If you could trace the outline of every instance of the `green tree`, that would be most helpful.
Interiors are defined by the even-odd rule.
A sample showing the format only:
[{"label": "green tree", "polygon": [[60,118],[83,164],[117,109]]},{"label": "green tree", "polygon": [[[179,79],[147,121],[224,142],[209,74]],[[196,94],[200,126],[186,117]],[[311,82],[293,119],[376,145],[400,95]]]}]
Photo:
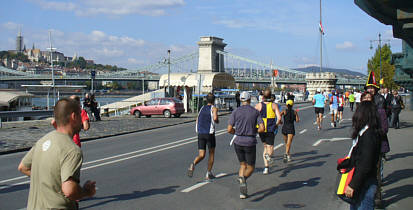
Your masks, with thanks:
[{"label": "green tree", "polygon": [[385,44],[385,45],[381,47],[381,68],[380,65],[380,51],[378,47],[376,50],[374,55],[370,60],[369,58],[367,66],[368,68],[368,72],[369,72],[373,71],[375,75],[376,79],[376,80],[379,84],[380,78],[380,69],[381,69],[383,81],[384,81],[383,86],[391,89],[398,86],[397,85],[393,79],[395,71],[395,66],[391,65],[391,61],[392,53],[389,45]]}]

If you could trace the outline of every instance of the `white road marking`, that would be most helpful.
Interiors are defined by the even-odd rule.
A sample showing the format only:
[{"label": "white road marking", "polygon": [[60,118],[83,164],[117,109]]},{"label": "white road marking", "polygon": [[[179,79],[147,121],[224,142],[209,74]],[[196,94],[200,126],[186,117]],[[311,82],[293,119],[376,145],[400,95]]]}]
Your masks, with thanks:
[{"label": "white road marking", "polygon": [[[182,190],[181,192],[182,192],[186,193],[201,187],[207,184],[212,183],[210,182],[200,182],[202,183],[198,183],[192,186]],[[221,173],[217,175],[216,174],[216,178],[217,178],[227,175],[226,173]]]},{"label": "white road marking", "polygon": [[[161,147],[165,147],[160,149],[127,157],[107,162],[102,163],[95,165],[87,167],[82,167],[81,171],[93,168],[119,162],[130,159],[147,155],[154,153],[159,152],[177,147],[192,143],[197,141],[197,137],[191,137],[189,138],[188,138],[165,144],[152,147],[135,151],[118,155],[113,156],[100,159],[83,163],[83,165],[87,165],[93,163],[100,162],[120,157],[145,151],[155,149]],[[17,177],[5,180],[0,181],[0,183],[4,183],[14,181],[16,180],[28,178],[27,176],[19,176],[21,177]],[[14,186],[23,184],[30,183],[29,179],[28,181],[26,181],[9,185],[0,187],[0,190],[8,188]],[[217,131],[216,136],[223,135],[221,134],[226,134],[226,129],[222,129],[222,130]],[[168,146],[172,144],[176,144],[172,146]]]},{"label": "white road marking", "polygon": [[306,132],[308,130],[306,129],[305,129],[300,132],[298,133],[301,134],[302,134]]},{"label": "white road marking", "polygon": [[274,151],[279,148],[283,146],[284,144],[285,143],[282,143],[278,144],[278,145],[274,147]]},{"label": "white road marking", "polygon": [[0,184],[3,183],[12,181],[21,179],[26,178],[28,177],[26,176],[19,176],[21,177],[17,177],[5,180],[0,181]]},{"label": "white road marking", "polygon": [[312,145],[314,146],[318,146],[321,142],[326,141],[334,142],[335,141],[351,140],[351,138],[346,137],[343,137],[339,138],[325,139],[321,139],[317,141]]}]

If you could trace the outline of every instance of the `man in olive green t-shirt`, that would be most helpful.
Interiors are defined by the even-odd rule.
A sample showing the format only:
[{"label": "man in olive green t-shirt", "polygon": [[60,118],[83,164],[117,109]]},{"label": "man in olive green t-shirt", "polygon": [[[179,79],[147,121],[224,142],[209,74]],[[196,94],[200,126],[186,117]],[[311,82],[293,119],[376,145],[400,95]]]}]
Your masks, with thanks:
[{"label": "man in olive green t-shirt", "polygon": [[47,134],[38,141],[24,157],[19,165],[18,170],[30,177],[30,186],[29,197],[27,207],[28,210],[46,209],[78,209],[76,200],[92,196],[96,193],[95,182],[91,181],[87,181],[82,188],[79,184],[80,180],[80,169],[83,161],[82,150],[71,140],[74,134],[79,132],[81,127],[81,121],[80,108],[77,101],[70,99],[62,99],[57,102],[54,112],[57,126],[56,130]]}]

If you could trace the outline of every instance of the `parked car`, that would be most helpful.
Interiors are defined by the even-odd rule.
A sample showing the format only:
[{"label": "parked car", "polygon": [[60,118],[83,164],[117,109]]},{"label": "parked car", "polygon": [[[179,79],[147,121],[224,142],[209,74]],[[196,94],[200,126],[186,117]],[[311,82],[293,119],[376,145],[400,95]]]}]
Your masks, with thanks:
[{"label": "parked car", "polygon": [[173,115],[176,117],[178,117],[185,112],[183,103],[178,99],[174,98],[155,98],[145,102],[143,105],[132,108],[130,112],[131,115],[134,115],[139,118],[139,117],[143,116],[150,117],[153,115],[164,115],[165,118],[169,118]]}]

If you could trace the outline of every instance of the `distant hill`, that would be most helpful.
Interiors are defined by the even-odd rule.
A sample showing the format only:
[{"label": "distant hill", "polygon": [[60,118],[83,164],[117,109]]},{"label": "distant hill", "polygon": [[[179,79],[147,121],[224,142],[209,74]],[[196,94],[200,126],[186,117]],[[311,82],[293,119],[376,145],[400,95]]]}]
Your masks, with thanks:
[{"label": "distant hill", "polygon": [[[323,70],[325,72],[334,72],[340,76],[346,77],[365,77],[366,75],[359,72],[357,72],[345,69],[341,69],[329,68],[324,67]],[[311,67],[301,68],[296,68],[295,70],[306,72],[319,72],[320,68],[316,66],[309,66]]]}]

